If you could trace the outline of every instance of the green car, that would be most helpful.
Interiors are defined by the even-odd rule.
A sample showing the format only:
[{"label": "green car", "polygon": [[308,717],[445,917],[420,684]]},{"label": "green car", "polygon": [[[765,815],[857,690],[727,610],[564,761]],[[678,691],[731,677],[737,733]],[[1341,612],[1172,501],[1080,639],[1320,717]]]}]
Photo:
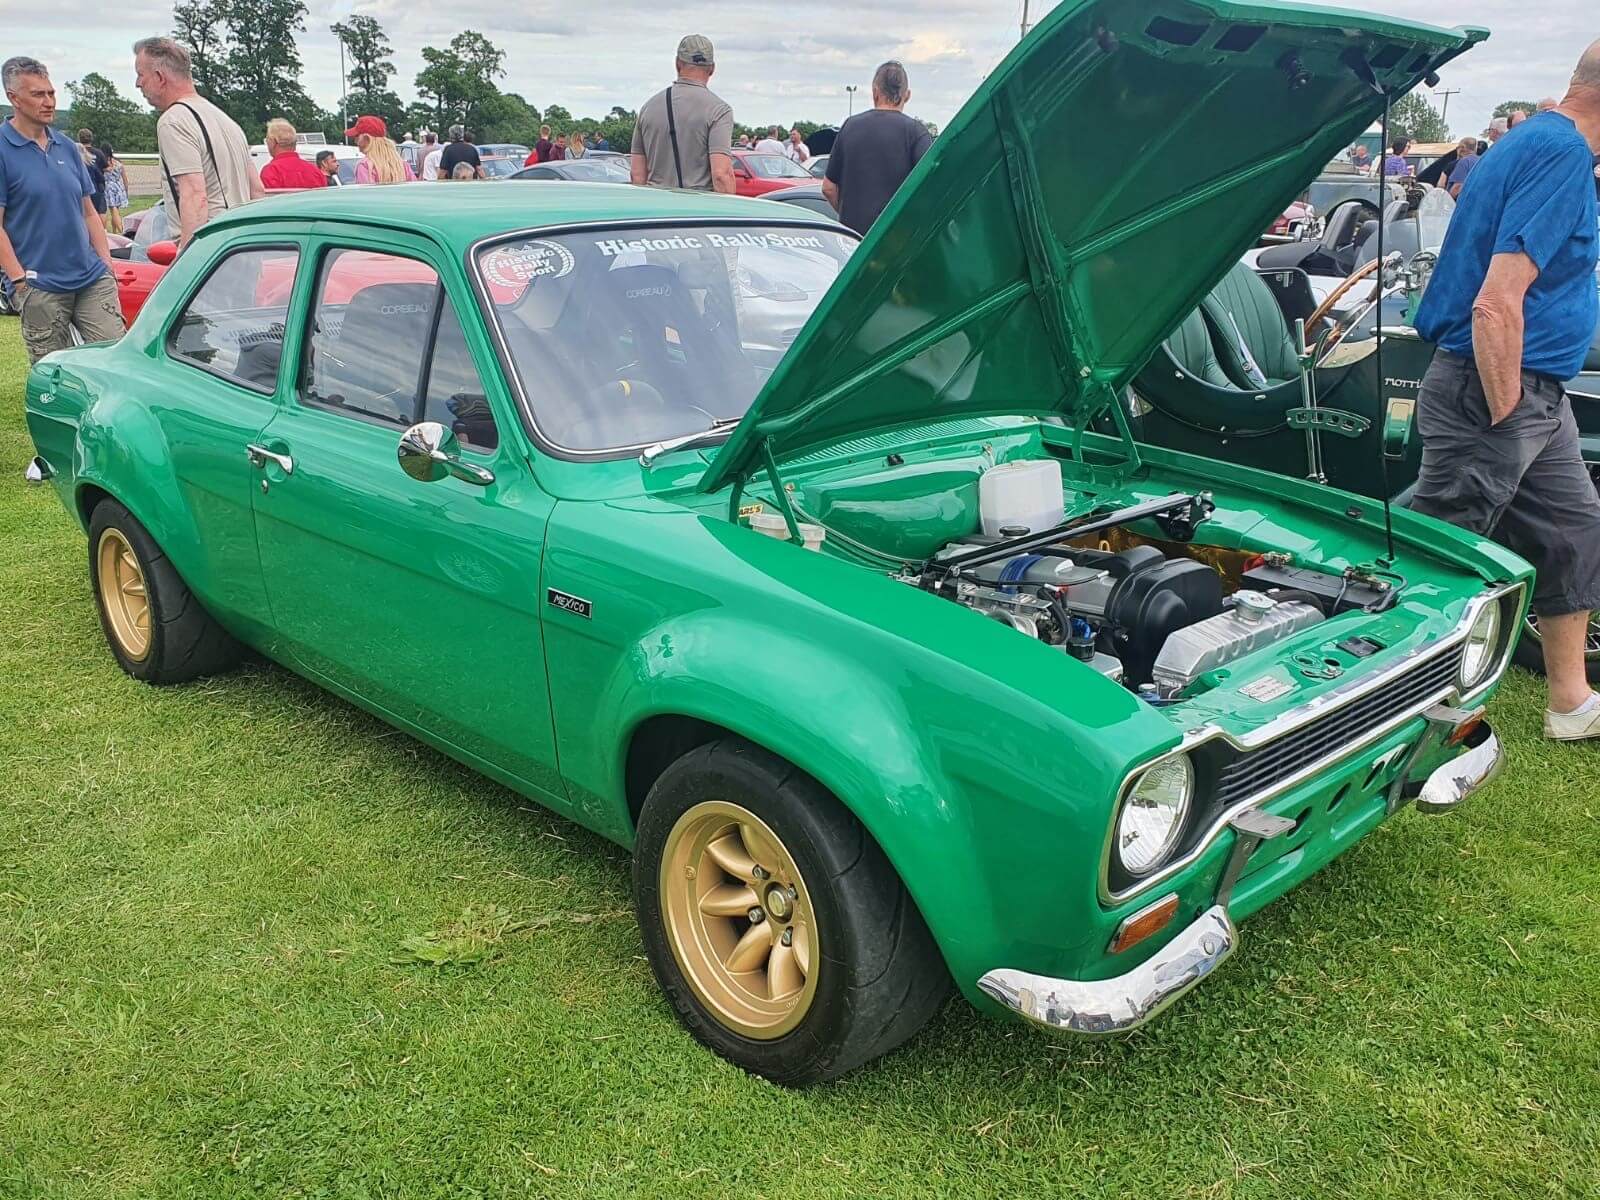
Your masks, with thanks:
[{"label": "green car", "polygon": [[1095,430],[1137,368],[1319,166],[1369,124],[1379,106],[1482,37],[1331,11],[1181,0],[1144,5],[1068,0],[1041,22],[949,125],[864,241],[823,218],[760,200],[609,185],[390,187],[273,197],[211,221],[171,269],[124,340],[46,358],[26,386],[36,465],[88,533],[89,573],[112,654],[134,678],[165,685],[228,668],[247,646],[633,852],[637,920],[660,986],[690,1032],[736,1064],[791,1086],[833,1078],[910,1038],[955,987],[973,1004],[1067,1034],[1136,1028],[1205,979],[1236,950],[1238,923],[1306,879],[1405,806],[1451,810],[1500,767],[1501,746],[1481,717],[1521,627],[1530,570],[1497,546],[1425,519],[1365,499]]}]

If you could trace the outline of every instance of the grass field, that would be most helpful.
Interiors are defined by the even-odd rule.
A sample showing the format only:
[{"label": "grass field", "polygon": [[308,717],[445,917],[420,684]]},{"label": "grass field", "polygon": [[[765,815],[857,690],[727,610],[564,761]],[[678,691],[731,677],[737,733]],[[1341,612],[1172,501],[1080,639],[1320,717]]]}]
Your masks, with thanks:
[{"label": "grass field", "polygon": [[[0,323],[0,1150],[0,1197],[611,1197],[1014,1196],[1223,1197],[1596,1197],[1600,1186],[1600,748],[1545,748],[1536,682],[1515,676],[1494,709],[1514,765],[1464,812],[1436,819],[1407,811],[1308,884],[1247,924],[1236,959],[1152,1028],[1120,1041],[1058,1043],[952,1003],[903,1050],[821,1091],[786,1093],[714,1059],[681,1031],[654,987],[630,913],[625,855],[277,669],[258,667],[201,685],[156,691],[123,677],[104,648],[87,587],[83,538],[50,491],[24,486],[23,359],[14,320]],[[420,966],[413,938],[454,934],[488,958],[474,966]]]}]

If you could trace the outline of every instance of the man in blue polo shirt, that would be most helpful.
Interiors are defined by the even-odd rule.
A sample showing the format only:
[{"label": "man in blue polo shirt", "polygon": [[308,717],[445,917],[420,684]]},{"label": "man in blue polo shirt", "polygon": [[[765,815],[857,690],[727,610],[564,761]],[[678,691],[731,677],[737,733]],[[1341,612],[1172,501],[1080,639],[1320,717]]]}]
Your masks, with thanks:
[{"label": "man in blue polo shirt", "polygon": [[44,66],[29,57],[13,57],[0,66],[0,81],[15,113],[0,125],[0,280],[19,315],[30,364],[51,352],[71,345],[74,324],[85,341],[115,340],[124,330],[104,227],[91,203],[93,189],[76,143],[51,128],[56,109],[56,94]]},{"label": "man in blue polo shirt", "polygon": [[1600,46],[1599,40],[1585,51],[1562,103],[1517,125],[1477,164],[1464,186],[1414,325],[1439,348],[1422,383],[1417,418],[1424,454],[1412,508],[1501,541],[1537,567],[1533,607],[1538,619],[1549,688],[1545,737],[1566,741],[1600,737],[1600,702],[1585,677],[1585,644],[1590,612],[1600,607],[1600,499],[1582,461],[1576,424],[1561,382],[1579,373],[1597,325],[1597,220],[1592,157],[1600,147]]}]

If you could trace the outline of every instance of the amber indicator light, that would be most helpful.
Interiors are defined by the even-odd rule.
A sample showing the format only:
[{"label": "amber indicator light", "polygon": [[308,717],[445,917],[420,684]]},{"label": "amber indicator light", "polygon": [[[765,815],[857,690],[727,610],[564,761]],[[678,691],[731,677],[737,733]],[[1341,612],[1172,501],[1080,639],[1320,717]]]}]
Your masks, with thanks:
[{"label": "amber indicator light", "polygon": [[1109,953],[1116,954],[1128,949],[1158,932],[1167,926],[1177,912],[1179,901],[1177,894],[1171,894],[1125,919],[1119,927],[1109,946]]}]

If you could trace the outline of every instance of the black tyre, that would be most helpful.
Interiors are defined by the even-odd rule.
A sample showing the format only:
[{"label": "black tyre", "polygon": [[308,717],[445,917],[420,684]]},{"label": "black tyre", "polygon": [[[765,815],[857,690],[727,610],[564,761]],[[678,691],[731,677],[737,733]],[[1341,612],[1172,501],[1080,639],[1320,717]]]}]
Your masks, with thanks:
[{"label": "black tyre", "polygon": [[[1523,633],[1514,652],[1513,661],[1526,669],[1541,674],[1545,672],[1542,641],[1539,635],[1537,618],[1530,612],[1527,617]],[[1585,653],[1587,676],[1591,683],[1600,684],[1600,613],[1591,614]]]},{"label": "black tyre", "polygon": [[906,889],[874,840],[848,810],[804,773],[750,743],[731,738],[696,749],[672,764],[653,785],[640,816],[633,872],[636,911],[654,974],[681,1020],[697,1039],[736,1065],[784,1085],[798,1087],[830,1080],[894,1048],[918,1031],[948,995],[951,981],[936,945]]},{"label": "black tyre", "polygon": [[121,504],[107,498],[94,507],[89,524],[89,570],[103,631],[117,663],[132,677],[151,684],[175,684],[229,669],[242,658],[242,647],[211,618],[143,526]]}]

